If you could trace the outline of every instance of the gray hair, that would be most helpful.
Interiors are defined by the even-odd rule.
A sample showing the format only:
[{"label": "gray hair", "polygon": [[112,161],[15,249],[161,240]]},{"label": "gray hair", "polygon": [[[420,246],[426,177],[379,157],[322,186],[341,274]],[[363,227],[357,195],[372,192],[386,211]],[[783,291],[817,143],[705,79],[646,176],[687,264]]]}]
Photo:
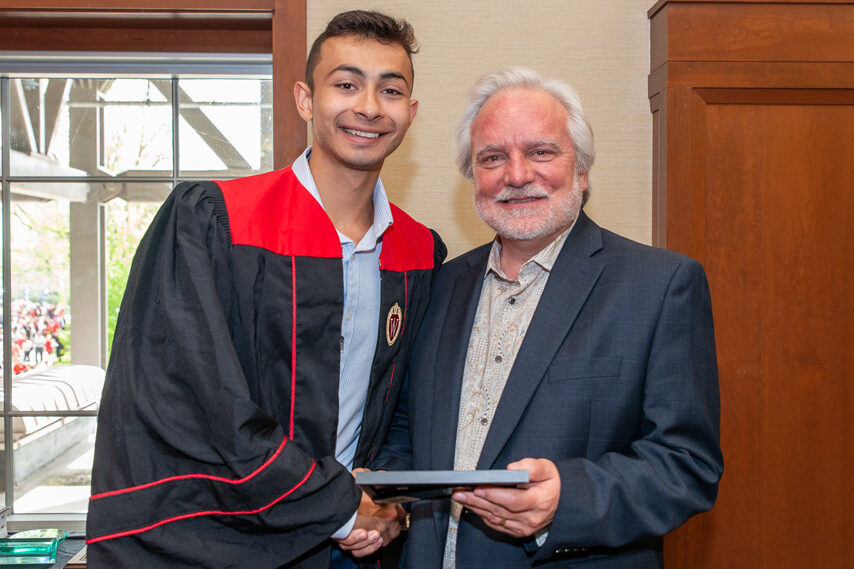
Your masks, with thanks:
[{"label": "gray hair", "polygon": [[[575,90],[565,83],[554,79],[544,79],[532,69],[525,67],[512,67],[481,77],[470,91],[466,105],[456,131],[456,164],[463,176],[470,182],[473,178],[471,135],[471,125],[485,103],[490,97],[502,89],[513,88],[523,88],[540,89],[552,95],[566,110],[568,114],[567,127],[576,157],[576,174],[588,173],[594,163],[595,155],[592,130],[586,117],[579,97]],[[585,201],[589,193],[585,191]]]}]

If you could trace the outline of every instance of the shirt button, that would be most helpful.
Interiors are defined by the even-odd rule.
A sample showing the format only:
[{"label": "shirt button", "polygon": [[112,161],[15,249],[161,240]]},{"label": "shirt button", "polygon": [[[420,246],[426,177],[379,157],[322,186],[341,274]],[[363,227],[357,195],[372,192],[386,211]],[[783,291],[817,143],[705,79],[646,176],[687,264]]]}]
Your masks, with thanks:
[{"label": "shirt button", "polygon": [[480,421],[482,425],[487,425],[488,423],[488,419],[486,417],[482,417]]},{"label": "shirt button", "polygon": [[495,362],[500,363],[502,360],[502,356],[498,355],[496,356],[495,357]]},{"label": "shirt button", "polygon": [[343,336],[341,336],[340,339],[339,343],[340,345],[340,351],[342,351],[343,352],[345,344],[345,340]]},{"label": "shirt button", "polygon": [[516,302],[516,297],[511,297],[508,302],[510,303],[508,304],[514,305]]},{"label": "shirt button", "polygon": [[348,321],[352,319],[352,313],[349,312],[346,314],[346,318]]}]

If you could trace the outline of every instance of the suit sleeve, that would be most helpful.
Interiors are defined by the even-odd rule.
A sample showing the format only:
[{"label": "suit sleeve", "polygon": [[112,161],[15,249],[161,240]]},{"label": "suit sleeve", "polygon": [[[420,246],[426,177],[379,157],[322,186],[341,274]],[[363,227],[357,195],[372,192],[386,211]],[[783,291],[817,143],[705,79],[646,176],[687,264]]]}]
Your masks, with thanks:
[{"label": "suit sleeve", "polygon": [[230,253],[231,244],[223,203],[211,189],[199,184],[180,184],[162,208],[137,251],[120,315],[99,420],[88,538],[102,539],[144,532],[202,516],[243,532],[289,532],[281,546],[284,556],[296,556],[322,542],[346,522],[358,506],[360,494],[347,470],[331,457],[309,457],[295,441],[287,440],[285,429],[253,401],[232,340],[233,326],[252,326],[235,306]]},{"label": "suit sleeve", "polygon": [[642,437],[634,442],[627,453],[607,453],[594,460],[575,458],[556,461],[561,479],[561,493],[557,511],[546,542],[536,555],[536,559],[547,559],[555,549],[568,548],[582,552],[587,547],[616,547],[654,536],[661,536],[681,525],[690,515],[707,510],[714,504],[723,464],[719,446],[719,394],[710,295],[703,269],[695,261],[685,260],[676,268],[662,303],[648,358],[642,403],[643,422]]}]

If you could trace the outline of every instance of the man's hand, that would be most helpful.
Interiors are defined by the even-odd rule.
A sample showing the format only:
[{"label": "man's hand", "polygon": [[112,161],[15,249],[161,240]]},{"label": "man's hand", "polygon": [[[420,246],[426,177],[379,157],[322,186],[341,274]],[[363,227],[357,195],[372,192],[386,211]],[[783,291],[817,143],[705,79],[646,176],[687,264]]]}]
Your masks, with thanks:
[{"label": "man's hand", "polygon": [[350,551],[354,557],[362,557],[372,554],[382,546],[388,544],[399,535],[405,516],[403,508],[397,504],[382,505],[376,504],[363,492],[354,527],[348,537],[338,541],[340,549]]},{"label": "man's hand", "polygon": [[[368,495],[363,492],[354,527],[346,538],[337,541],[341,549],[349,551],[355,557],[363,557],[374,553],[381,547],[388,544],[399,535],[405,516],[403,508],[397,504],[382,505],[374,503]],[[365,469],[354,469],[354,473],[367,470]]]},{"label": "man's hand", "polygon": [[526,458],[508,465],[509,470],[529,470],[530,482],[525,488],[478,487],[471,491],[458,491],[453,494],[453,499],[481,517],[488,526],[496,530],[519,538],[531,536],[540,530],[549,526],[554,518],[560,495],[560,478],[557,468],[553,462],[547,459],[538,459]]}]

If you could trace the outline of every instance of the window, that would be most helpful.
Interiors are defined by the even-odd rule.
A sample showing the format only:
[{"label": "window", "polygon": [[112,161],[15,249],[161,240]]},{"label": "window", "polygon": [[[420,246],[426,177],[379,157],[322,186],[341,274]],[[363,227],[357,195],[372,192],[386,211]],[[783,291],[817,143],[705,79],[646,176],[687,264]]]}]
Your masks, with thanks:
[{"label": "window", "polygon": [[173,59],[136,66],[131,74],[117,72],[123,61],[114,60],[99,73],[96,60],[86,60],[86,74],[71,74],[67,64],[61,72],[38,63],[0,77],[0,170],[2,174],[2,344],[3,366],[0,417],[0,454],[3,462],[1,494],[15,514],[80,514],[87,508],[97,409],[112,335],[133,252],[155,212],[176,183],[189,179],[232,178],[273,168],[272,87],[270,57],[246,58],[228,64],[193,61],[176,70]]}]

